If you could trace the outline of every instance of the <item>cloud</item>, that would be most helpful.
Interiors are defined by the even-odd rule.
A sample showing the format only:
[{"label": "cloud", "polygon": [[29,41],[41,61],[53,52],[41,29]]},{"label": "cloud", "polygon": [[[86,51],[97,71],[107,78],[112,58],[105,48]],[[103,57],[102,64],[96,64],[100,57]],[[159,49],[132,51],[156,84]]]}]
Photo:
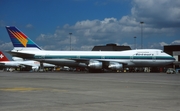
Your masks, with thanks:
[{"label": "cloud", "polygon": [[28,24],[27,23],[26,28],[32,28],[34,26],[32,24]]},{"label": "cloud", "polygon": [[150,46],[151,49],[162,49],[163,51],[163,46],[168,45],[170,45],[164,42],[160,42],[158,43],[152,43]]},{"label": "cloud", "polygon": [[[113,17],[107,17],[103,19],[85,20],[78,21],[72,25],[66,24],[63,26],[57,26],[53,33],[43,33],[38,36],[36,40],[38,44],[41,44],[42,49],[61,50],[70,50],[70,37],[69,33],[72,33],[71,38],[71,45],[73,50],[91,50],[94,45],[104,45],[110,43],[115,43],[121,45],[128,45],[134,48],[134,36],[137,36],[136,43],[136,47],[141,48],[140,44],[141,36],[141,30],[140,21],[144,21],[143,28],[144,48],[158,48],[162,49],[163,46],[167,44],[170,45],[170,44],[175,45],[180,45],[179,35],[180,35],[180,0],[174,0],[172,3],[172,0],[132,0],[131,14],[125,15],[119,18]],[[0,46],[1,50],[7,50],[12,49],[12,43],[7,43],[0,41]],[[107,5],[112,2],[117,2],[118,4],[119,0],[108,0],[104,1],[100,1],[94,2],[97,6]],[[2,20],[0,20],[0,27],[4,27],[6,23]],[[26,28],[33,28],[34,26],[30,23],[26,24]],[[124,1],[120,1],[121,3]]]},{"label": "cloud", "polygon": [[169,44],[164,42],[154,43],[149,47],[156,49],[154,48],[163,49],[164,46],[169,45],[180,45],[180,40],[176,40],[174,41]]},{"label": "cloud", "polygon": [[[65,47],[69,46],[70,42],[70,37],[69,32],[72,32],[71,39],[71,43],[73,47],[77,47],[82,48],[84,49],[83,45],[91,46],[101,44],[112,43],[116,42],[117,43],[126,35],[122,35],[123,33],[121,32],[130,32],[133,28],[127,26],[126,28],[122,27],[124,26],[120,24],[120,21],[115,18],[106,18],[103,20],[91,20],[93,21],[87,20],[77,22],[75,25],[70,26],[66,24],[63,28],[57,28],[54,34],[41,34],[36,40],[40,42],[42,42],[48,45],[56,43],[57,44],[58,44],[57,46]],[[120,37],[117,39],[118,35]],[[60,49],[64,49],[66,48],[62,48]],[[58,47],[53,47],[56,48]],[[49,41],[50,40],[52,41]]]},{"label": "cloud", "polygon": [[178,0],[173,1],[173,2],[170,0],[133,0],[133,6],[131,10],[132,16],[136,18],[139,21],[146,21],[144,22],[150,24],[155,25],[161,27],[178,27],[180,26],[176,25],[180,23],[180,1]]},{"label": "cloud", "polygon": [[161,42],[159,43],[161,47],[166,46],[164,45],[168,45],[168,44],[164,42]]},{"label": "cloud", "polygon": [[[134,45],[134,41],[133,37],[136,36],[137,38],[137,42],[140,41],[141,31],[140,21],[144,21],[143,28],[143,38],[153,41],[147,41],[147,43],[144,43],[145,47],[143,48],[158,48],[162,49],[163,46],[167,44],[171,44],[171,40],[169,43],[162,41],[167,38],[174,37],[175,39],[179,38],[176,36],[180,34],[180,20],[180,1],[177,0],[172,2],[171,0],[133,0],[132,3],[131,14],[123,16],[119,19],[114,17],[109,18],[105,18],[102,20],[97,19],[93,20],[85,20],[79,21],[72,25],[67,24],[62,27],[58,26],[53,34],[41,34],[37,39],[38,42],[42,42],[46,46],[42,46],[46,49],[66,50],[70,50],[70,37],[69,33],[72,32],[71,39],[71,44],[74,50],[85,50],[85,49],[89,50],[95,45],[111,43],[115,43],[119,44],[130,45],[132,48]],[[173,41],[172,44],[180,44],[178,39]],[[137,43],[137,48],[139,47]]]},{"label": "cloud", "polygon": [[12,50],[13,48],[13,46],[11,42],[5,43],[2,41],[0,41],[0,49],[4,51],[7,50]]},{"label": "cloud", "polygon": [[180,40],[176,40],[171,43],[173,45],[180,45]]}]

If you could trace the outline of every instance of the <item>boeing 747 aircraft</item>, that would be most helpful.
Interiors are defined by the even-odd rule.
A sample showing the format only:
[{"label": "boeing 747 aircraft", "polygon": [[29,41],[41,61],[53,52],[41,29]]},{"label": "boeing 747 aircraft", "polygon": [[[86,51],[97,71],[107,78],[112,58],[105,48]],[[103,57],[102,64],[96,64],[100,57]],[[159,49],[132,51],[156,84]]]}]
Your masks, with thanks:
[{"label": "boeing 747 aircraft", "polygon": [[[38,71],[40,67],[40,62],[36,61],[30,60],[25,61],[21,59],[21,61],[19,57],[18,60],[19,61],[9,61],[7,57],[0,51],[0,67],[9,68],[18,68],[18,67],[22,69],[33,70],[34,71]],[[55,67],[55,65],[44,63],[43,62],[43,66],[46,67]]]},{"label": "boeing 747 aircraft", "polygon": [[58,65],[63,66],[76,67],[80,66],[81,67],[86,67],[91,70],[96,70],[107,69],[118,70],[123,68],[124,67],[129,67],[133,66],[138,67],[138,66],[149,67],[154,66],[152,67],[159,66],[164,66],[172,63],[176,60],[173,57],[165,53],[161,50],[157,49],[140,49],[136,50],[116,51],[56,51],[44,50],[42,49],[35,43],[23,33],[15,27],[13,26],[7,26],[6,28],[14,47],[15,48],[9,52],[13,55],[13,56],[36,60],[42,62],[44,62]]}]

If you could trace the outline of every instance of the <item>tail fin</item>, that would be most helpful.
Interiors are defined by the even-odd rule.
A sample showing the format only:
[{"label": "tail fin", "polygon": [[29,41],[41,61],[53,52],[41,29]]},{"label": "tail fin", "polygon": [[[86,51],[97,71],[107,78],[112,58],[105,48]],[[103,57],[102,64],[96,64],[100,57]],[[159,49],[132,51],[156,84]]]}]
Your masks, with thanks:
[{"label": "tail fin", "polygon": [[0,61],[9,61],[7,57],[3,54],[4,53],[0,51]]},{"label": "tail fin", "polygon": [[14,47],[14,49],[19,50],[17,49],[26,50],[42,50],[40,47],[29,38],[21,31],[15,27],[13,26],[6,26],[7,31],[12,42]]}]

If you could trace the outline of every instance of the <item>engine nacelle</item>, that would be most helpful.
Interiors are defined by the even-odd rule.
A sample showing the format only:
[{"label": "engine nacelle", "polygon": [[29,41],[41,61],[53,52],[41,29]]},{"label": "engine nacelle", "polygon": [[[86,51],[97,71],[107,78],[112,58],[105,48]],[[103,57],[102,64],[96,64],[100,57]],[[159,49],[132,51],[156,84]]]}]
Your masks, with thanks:
[{"label": "engine nacelle", "polygon": [[123,65],[116,62],[110,62],[108,68],[112,69],[113,70],[119,70],[123,68]]},{"label": "engine nacelle", "polygon": [[39,70],[39,66],[33,66],[32,69],[34,71],[38,71]]},{"label": "engine nacelle", "polygon": [[102,69],[102,62],[91,60],[93,61],[89,61],[88,67],[92,69]]},{"label": "engine nacelle", "polygon": [[24,61],[23,58],[17,57],[13,57],[11,58],[15,61]]}]

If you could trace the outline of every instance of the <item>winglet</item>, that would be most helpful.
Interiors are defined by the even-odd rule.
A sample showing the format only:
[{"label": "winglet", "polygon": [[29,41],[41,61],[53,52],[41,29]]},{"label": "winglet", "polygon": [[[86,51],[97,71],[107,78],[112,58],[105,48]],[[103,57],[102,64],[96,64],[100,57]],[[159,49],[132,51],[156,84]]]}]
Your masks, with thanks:
[{"label": "winglet", "polygon": [[3,54],[4,53],[0,51],[0,61],[9,61],[7,57]]},{"label": "winglet", "polygon": [[13,26],[6,26],[7,31],[14,47],[16,49],[30,50],[28,49],[32,50],[42,50],[38,45],[29,38],[21,31],[15,27]]}]

